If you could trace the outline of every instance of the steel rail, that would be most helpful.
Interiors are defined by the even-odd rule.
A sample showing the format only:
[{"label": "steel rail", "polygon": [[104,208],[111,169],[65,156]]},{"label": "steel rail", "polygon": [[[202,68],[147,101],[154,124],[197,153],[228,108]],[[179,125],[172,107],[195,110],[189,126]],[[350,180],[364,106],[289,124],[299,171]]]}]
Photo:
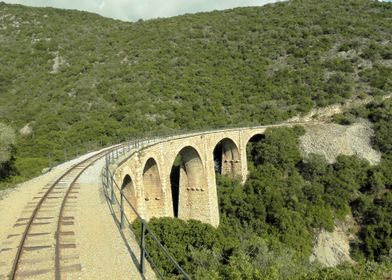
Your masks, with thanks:
[{"label": "steel rail", "polygon": [[[86,162],[92,158],[98,156],[100,156],[97,160],[104,156],[107,152],[111,152],[122,144],[119,144],[114,147],[109,148],[99,153],[95,154],[72,166],[64,173],[52,184],[41,198],[37,204],[32,214],[29,219],[25,229],[22,236],[13,264],[9,277],[10,280],[14,280],[16,278],[19,262],[22,256],[23,251],[25,242],[27,238],[28,234],[35,219],[39,210],[40,210],[43,203],[48,196],[59,182],[73,171],[77,167]],[[84,168],[83,171],[79,175],[85,170]]]},{"label": "steel rail", "polygon": [[[91,158],[98,157],[86,165],[84,168],[83,167],[73,180],[70,184],[70,185],[66,192],[63,200],[61,204],[57,226],[56,235],[55,233],[56,238],[55,257],[55,278],[56,280],[60,280],[61,278],[60,256],[60,238],[61,224],[63,216],[65,205],[67,201],[68,197],[74,186],[76,182],[86,169],[106,155],[106,151],[97,154],[92,157],[88,158],[88,160],[93,159]],[[84,163],[87,163],[85,162],[80,162],[79,166]],[[108,152],[110,152],[114,149],[110,149],[110,151]]]}]

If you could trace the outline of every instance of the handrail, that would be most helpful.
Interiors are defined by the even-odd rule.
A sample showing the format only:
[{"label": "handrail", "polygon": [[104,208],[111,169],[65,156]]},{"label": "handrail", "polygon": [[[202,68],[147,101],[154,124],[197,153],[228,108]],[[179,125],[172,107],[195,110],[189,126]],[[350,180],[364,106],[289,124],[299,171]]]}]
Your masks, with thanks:
[{"label": "handrail", "polygon": [[[125,205],[127,205],[133,212],[136,216],[135,220],[141,221],[141,235],[138,241],[140,248],[140,258],[139,263],[140,265],[139,270],[143,276],[144,274],[144,261],[146,257],[155,268],[155,271],[162,280],[164,277],[151,256],[145,246],[145,238],[147,234],[151,237],[160,250],[186,280],[191,279],[190,277],[161,243],[150,228],[148,227],[147,223],[140,215],[132,204],[124,194],[122,189],[117,184],[109,167],[110,163],[115,162],[121,154],[124,155],[127,146],[128,153],[132,147],[137,148],[145,141],[135,140],[123,145],[122,150],[115,150],[107,154],[105,161],[105,165],[101,173],[102,178],[102,182],[107,199],[109,200],[111,204],[116,204],[120,209],[120,228],[124,230],[126,222],[129,224],[128,229],[132,231],[132,225],[125,214]],[[120,194],[120,199],[117,198],[116,192]],[[134,233],[137,238],[137,234],[134,231]]]}]

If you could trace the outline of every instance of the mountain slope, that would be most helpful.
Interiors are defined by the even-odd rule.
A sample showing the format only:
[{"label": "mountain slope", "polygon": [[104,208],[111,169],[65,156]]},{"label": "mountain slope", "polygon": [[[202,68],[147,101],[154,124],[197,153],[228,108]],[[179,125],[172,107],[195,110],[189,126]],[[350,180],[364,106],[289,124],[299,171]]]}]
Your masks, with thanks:
[{"label": "mountain slope", "polygon": [[89,13],[48,8],[31,8],[0,3],[0,120],[19,130],[28,123],[33,132],[19,137],[17,161],[21,170],[33,159],[42,159],[35,165],[41,167],[48,164],[44,160],[50,150],[54,160],[63,160],[65,147],[71,147],[86,142],[107,142],[148,131],[203,128],[231,125],[260,124],[277,122],[320,105],[325,105],[356,96],[386,94],[392,89],[392,5],[368,0],[305,0],[279,3],[262,7],[244,8],[130,23],[108,19]]}]

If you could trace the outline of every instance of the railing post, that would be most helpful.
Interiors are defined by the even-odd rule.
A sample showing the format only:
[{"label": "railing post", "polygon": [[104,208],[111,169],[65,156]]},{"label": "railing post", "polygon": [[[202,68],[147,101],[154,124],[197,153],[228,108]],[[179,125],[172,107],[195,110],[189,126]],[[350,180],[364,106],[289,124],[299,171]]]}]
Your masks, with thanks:
[{"label": "railing post", "polygon": [[49,170],[51,170],[52,166],[51,154],[49,151],[48,156],[49,166]]},{"label": "railing post", "polygon": [[145,259],[145,222],[143,218],[141,221],[141,236],[140,251],[141,255],[140,256],[140,271],[142,275],[144,275]]},{"label": "railing post", "polygon": [[115,204],[115,197],[113,183],[113,177],[111,175],[109,176],[110,180],[111,196],[111,203],[112,205]]},{"label": "railing post", "polygon": [[120,228],[123,229],[124,229],[124,220],[125,222],[124,211],[123,194],[123,190],[120,190],[120,209],[121,213],[120,222]]},{"label": "railing post", "polygon": [[106,162],[105,170],[106,174],[106,195],[108,195],[109,185],[109,169],[110,153],[109,156],[106,157],[107,161]]}]

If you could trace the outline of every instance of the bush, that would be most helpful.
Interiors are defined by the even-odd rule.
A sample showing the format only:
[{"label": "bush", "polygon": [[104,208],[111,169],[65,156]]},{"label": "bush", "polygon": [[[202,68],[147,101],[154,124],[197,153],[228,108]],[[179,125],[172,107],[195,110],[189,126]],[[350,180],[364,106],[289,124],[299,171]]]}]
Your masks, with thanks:
[{"label": "bush", "polygon": [[333,121],[336,123],[343,125],[349,125],[355,122],[355,116],[351,114],[338,114],[333,116]]},{"label": "bush", "polygon": [[14,130],[10,127],[0,122],[0,182],[4,180],[13,175],[16,175],[17,173],[14,162],[15,162],[15,151],[16,153],[15,144],[16,142]]}]

